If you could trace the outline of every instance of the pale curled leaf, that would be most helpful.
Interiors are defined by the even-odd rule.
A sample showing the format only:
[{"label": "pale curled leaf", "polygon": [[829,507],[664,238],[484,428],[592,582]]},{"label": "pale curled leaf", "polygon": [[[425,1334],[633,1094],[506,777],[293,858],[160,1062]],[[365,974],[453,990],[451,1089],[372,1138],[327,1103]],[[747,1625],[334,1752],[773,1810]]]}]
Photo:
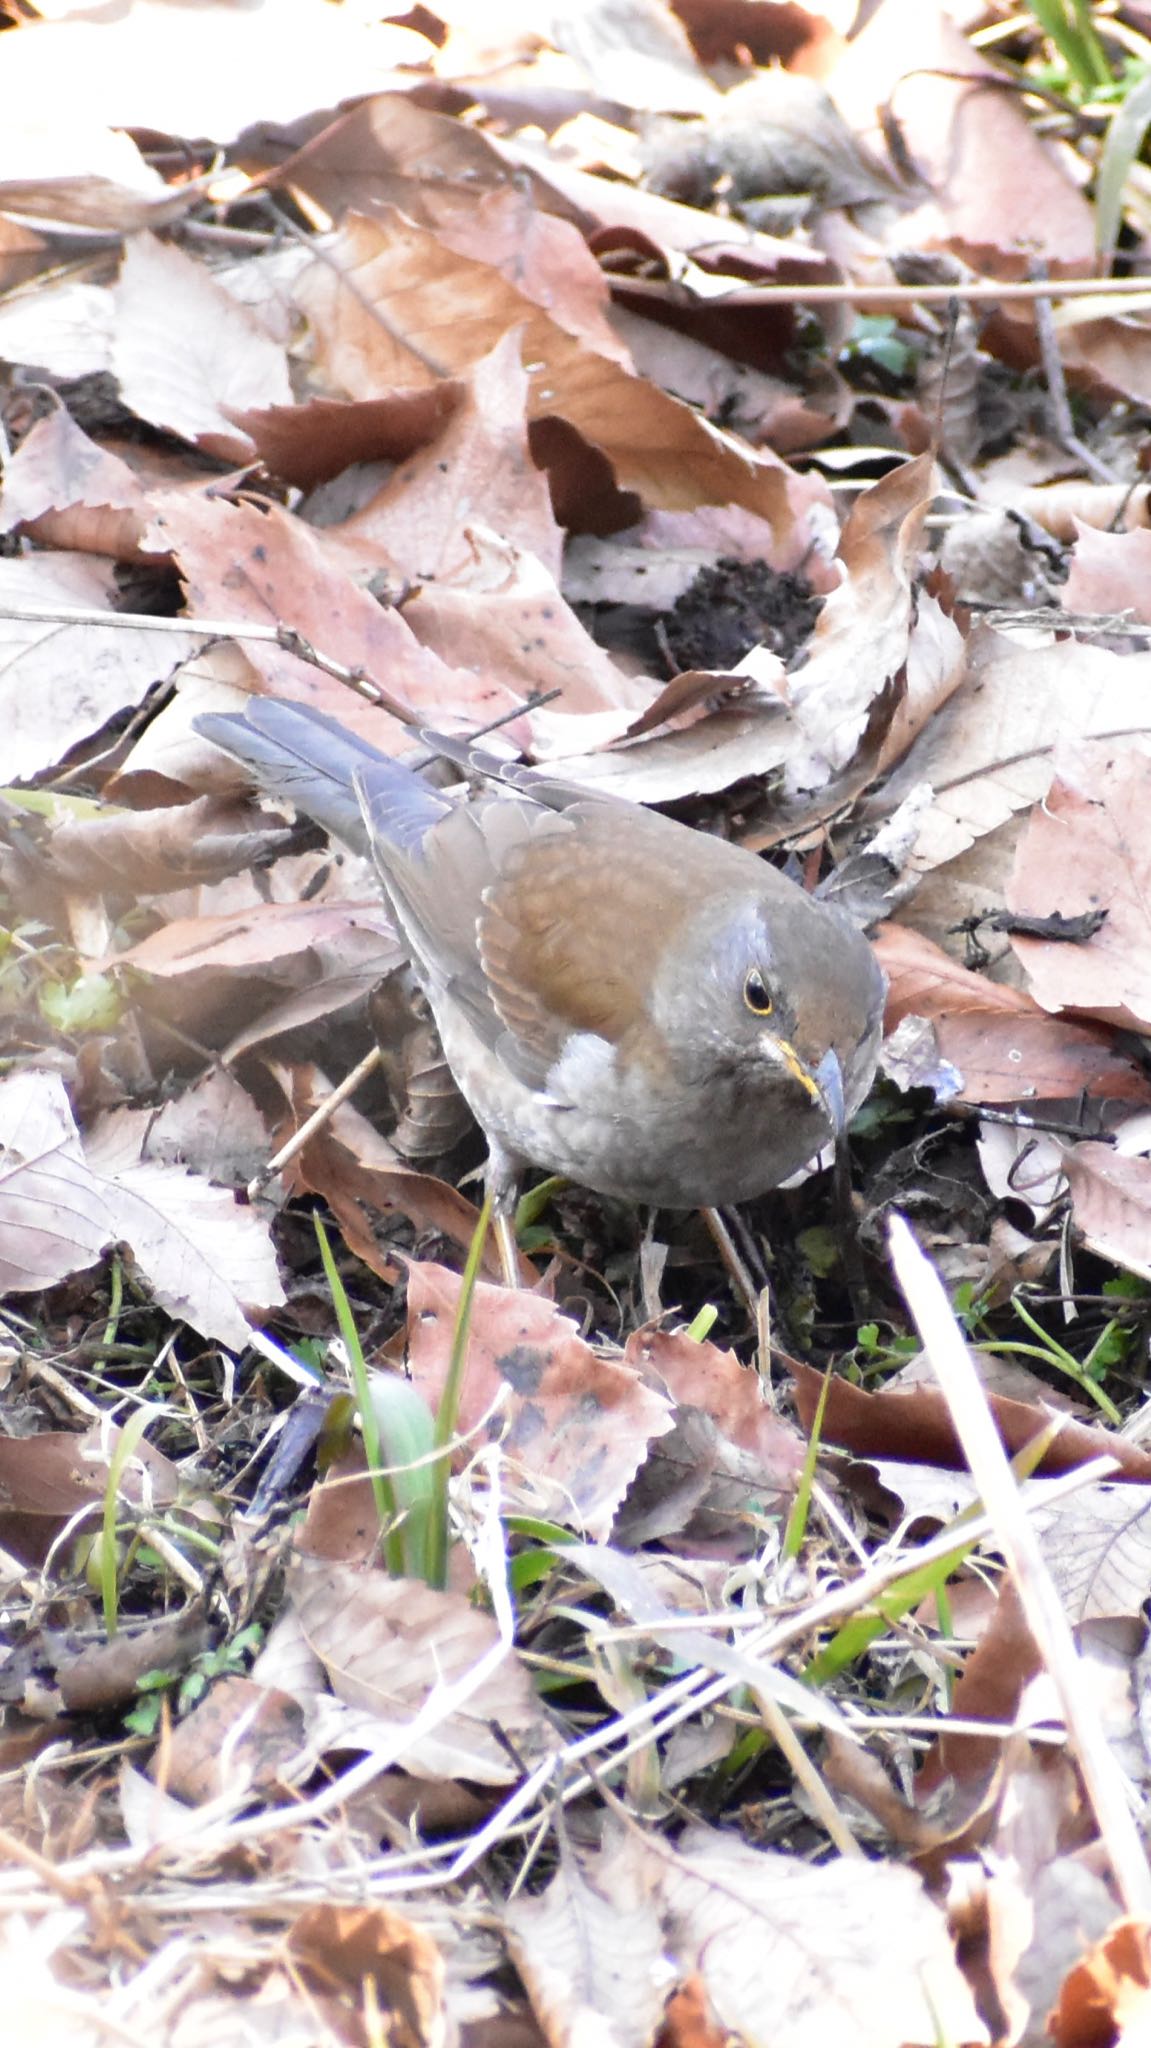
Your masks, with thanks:
[{"label": "pale curled leaf", "polygon": [[1030,1481],[1026,1496],[1041,1501],[1031,1514],[1047,1565],[1070,1620],[1075,1623],[1098,1618],[1140,1614],[1151,1578],[1151,1486],[1102,1480],[1049,1507],[1042,1505],[1043,1482]]},{"label": "pale curled leaf", "polygon": [[248,1340],[248,1323],[239,1303],[268,1307],[284,1299],[266,1227],[253,1210],[240,1210],[232,1196],[175,1167],[139,1164],[139,1136],[146,1112],[122,1112],[104,1125],[104,1150],[98,1139],[84,1152],[59,1075],[28,1069],[1,1083],[0,1100],[8,1158],[0,1195],[4,1209],[4,1264],[0,1264],[0,1286],[9,1290],[38,1289],[92,1264],[111,1243],[126,1242],[162,1305],[204,1334],[241,1349]]},{"label": "pale curled leaf", "polygon": [[1145,1157],[1123,1157],[1111,1146],[1090,1141],[1070,1148],[1065,1157],[1064,1166],[1071,1195],[1075,1222],[1089,1248],[1123,1268],[1151,1281],[1151,1161]]},{"label": "pale curled leaf", "polygon": [[88,1140],[87,1157],[102,1179],[112,1236],[125,1242],[159,1303],[172,1314],[232,1349],[242,1349],[249,1336],[246,1310],[262,1311],[284,1302],[268,1221],[252,1207],[240,1206],[231,1190],[214,1187],[187,1170],[140,1159],[140,1147],[148,1122],[148,1112],[119,1111],[105,1119]]},{"label": "pale curled leaf", "polygon": [[663,1953],[662,1931],[640,1848],[620,1830],[599,1855],[578,1859],[569,1850],[547,1890],[534,1898],[522,1893],[505,1908],[504,1923],[513,1957],[552,2048],[648,2048],[674,1975]]},{"label": "pale curled leaf", "polygon": [[[351,1721],[346,1746],[385,1749],[408,1770],[422,1777],[459,1776],[492,1785],[510,1783],[555,1744],[526,1672],[513,1651],[506,1650],[468,1694],[469,1676],[496,1653],[500,1641],[495,1622],[461,1595],[324,1560],[299,1559],[292,1570],[291,1596],[308,1644],[323,1663],[339,1700],[361,1712]],[[429,1709],[432,1725],[416,1738],[405,1733],[421,1710]],[[508,1737],[506,1746],[493,1731],[493,1723]],[[443,1715],[435,1714],[437,1699],[443,1697]]]},{"label": "pale curled leaf", "polygon": [[963,2044],[986,2043],[989,2037],[958,1967],[945,1919],[912,1870],[851,1858],[815,1866],[785,1855],[757,1851],[732,1838],[697,1827],[689,1830],[682,1850],[651,1855],[652,1884],[657,1884],[671,1951],[683,1971],[700,1971],[719,2021],[754,2048],[893,2048],[931,2048],[941,2038]]},{"label": "pale curled leaf", "polygon": [[1151,731],[1148,697],[1151,653],[1131,652],[1122,655],[1069,639],[1041,648],[1019,648],[1004,636],[983,628],[968,644],[967,669],[961,686],[920,735],[888,785],[887,795],[897,803],[917,784],[928,782],[936,791],[907,864],[916,873],[947,863],[1043,796],[1050,782],[1055,741]]},{"label": "pale curled leaf", "polygon": [[79,554],[66,553],[0,560],[0,707],[4,722],[4,779],[26,779],[59,761],[74,744],[100,729],[115,713],[138,703],[153,684],[166,678],[196,648],[196,635],[113,624],[107,626],[24,620],[5,614],[9,605],[14,609],[93,608],[111,613],[114,584],[109,565]]},{"label": "pale curled leaf", "polygon": [[60,1076],[25,1067],[0,1083],[0,1293],[38,1290],[95,1263],[114,1235],[101,1181],[88,1169]]},{"label": "pale curled leaf", "polygon": [[1107,912],[1098,930],[1078,944],[1018,935],[1011,939],[1037,1001],[1048,1011],[1071,1010],[1093,1014],[1128,1029],[1147,1030],[1151,1017],[1151,737],[1061,743],[1054,752],[1052,784],[1029,818],[1019,845],[1007,899],[1009,910],[1043,918],[1055,912],[1069,918],[1103,909]]},{"label": "pale curled leaf", "polygon": [[258,320],[229,296],[204,265],[173,245],[146,234],[133,237],[126,246],[116,300],[113,364],[125,402],[142,418],[202,446],[210,453],[241,461],[249,458],[252,444],[231,422],[228,411],[259,403],[286,403],[291,397],[285,351],[261,329]]},{"label": "pale curled leaf", "polygon": [[[913,625],[912,576],[932,486],[933,458],[927,454],[907,462],[859,496],[844,526],[837,552],[842,578],[825,601],[803,661],[791,678],[791,703],[801,738],[788,759],[787,776],[791,790],[819,787],[852,759],[875,701],[905,666]],[[961,642],[953,626],[944,637],[956,683]]]}]

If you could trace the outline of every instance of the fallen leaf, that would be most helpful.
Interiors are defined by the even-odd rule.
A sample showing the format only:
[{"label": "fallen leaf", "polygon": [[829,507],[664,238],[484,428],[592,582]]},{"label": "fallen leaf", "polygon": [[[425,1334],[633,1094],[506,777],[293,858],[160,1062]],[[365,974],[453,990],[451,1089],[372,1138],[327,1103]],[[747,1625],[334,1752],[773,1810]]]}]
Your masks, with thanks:
[{"label": "fallen leaf", "polygon": [[[530,378],[529,418],[559,415],[608,456],[621,488],[638,492],[648,504],[677,508],[710,502],[743,504],[785,531],[792,521],[778,472],[653,386],[631,375],[618,361],[589,347],[490,266],[447,247],[443,240],[392,212],[380,218],[351,217],[324,262],[311,267],[297,286],[297,301],[314,328],[319,366],[343,395],[365,399],[384,386],[425,385],[441,376],[457,374],[484,355],[510,327],[523,324],[523,356]],[[523,203],[508,195],[517,235],[523,234]]]},{"label": "fallen leaf", "polygon": [[579,1856],[569,1848],[547,1889],[533,1897],[522,1893],[504,1908],[504,1922],[513,1958],[549,2040],[571,2042],[595,2037],[618,2048],[644,2048],[657,2029],[670,1977],[658,1911],[641,1849],[620,1830],[599,1854]]},{"label": "fallen leaf", "polygon": [[[925,1385],[870,1393],[837,1376],[830,1382],[820,1439],[851,1451],[854,1456],[905,1460],[910,1464],[927,1463],[962,1472],[967,1468],[943,1393],[938,1387]],[[1036,1472],[1053,1477],[1103,1455],[1114,1458],[1124,1482],[1151,1483],[1151,1455],[1114,1432],[1062,1415],[1059,1431],[1044,1453]],[[994,1394],[987,1397],[991,1413],[1009,1456],[1015,1456],[1050,1426],[1053,1414],[1045,1405],[1026,1403]],[[823,1374],[795,1360],[789,1367],[795,1382],[796,1402],[804,1427],[810,1431],[825,1383]]]},{"label": "fallen leaf", "polygon": [[[372,1746],[388,1748],[392,1760],[419,1777],[458,1776],[483,1784],[507,1784],[555,1745],[525,1668],[512,1650],[468,1692],[469,1675],[499,1642],[495,1622],[461,1595],[333,1562],[297,1559],[289,1581],[290,1597],[308,1644],[323,1665],[338,1699],[370,1719]],[[433,1712],[433,1726],[417,1737],[406,1736],[408,1726],[425,1707]],[[444,1696],[443,1716],[434,1718],[436,1698]],[[366,1739],[367,1719],[359,1732]]]},{"label": "fallen leaf", "polygon": [[1067,579],[1062,592],[1063,605],[1070,611],[1103,614],[1127,614],[1137,620],[1151,623],[1151,601],[1148,596],[1148,583],[1151,576],[1151,530],[1144,526],[1128,532],[1101,530],[1076,520],[1076,536]]},{"label": "fallen leaf", "polygon": [[230,1189],[216,1188],[188,1171],[142,1159],[141,1150],[150,1120],[148,1112],[123,1110],[101,1120],[86,1142],[87,1159],[101,1180],[112,1237],[124,1241],[158,1301],[172,1315],[236,1351],[245,1347],[250,1332],[246,1312],[261,1313],[285,1301],[267,1219],[253,1208],[239,1205]]},{"label": "fallen leaf", "polygon": [[[1096,737],[1114,739],[1151,731],[1148,697],[1151,653],[1116,654],[1072,639],[1037,649],[1015,649],[1003,636],[982,628],[968,643],[966,675],[960,687],[937,713],[890,778],[885,790],[885,808],[897,806],[917,784],[929,783],[934,793],[908,864],[917,874],[946,863],[1043,797],[1051,779],[1053,753],[1057,742]],[[1009,872],[1013,846],[1009,841],[999,862],[1004,882]]]},{"label": "fallen leaf", "polygon": [[1048,2031],[1057,2048],[1092,2048],[1109,2039],[1137,2045],[1151,2033],[1151,1965],[1148,1927],[1131,1918],[1117,1920],[1106,1936],[1069,1973],[1062,1986],[1056,2006],[1047,2017]]},{"label": "fallen leaf", "polygon": [[[383,606],[350,579],[319,529],[309,528],[276,505],[232,504],[167,494],[157,496],[146,544],[177,557],[191,616],[293,628],[326,657],[372,679],[411,724],[442,723],[450,706],[449,725],[482,725],[518,708],[518,698],[469,669],[450,669],[420,643],[397,611]],[[386,714],[297,655],[266,641],[246,640],[243,652],[270,692],[322,709],[387,752],[402,751],[411,737]]]},{"label": "fallen leaf", "polygon": [[[548,1303],[523,1291],[479,1284],[472,1301],[468,1362],[456,1428],[465,1435],[486,1422],[486,1436],[500,1438],[511,1476],[525,1472],[535,1499],[534,1509],[601,1541],[609,1535],[615,1512],[654,1440],[672,1429],[671,1405],[624,1365],[601,1359],[576,1333],[575,1325]],[[408,1357],[412,1379],[434,1408],[443,1392],[461,1283],[457,1274],[422,1262],[408,1268]]]},{"label": "fallen leaf", "polygon": [[252,314],[229,296],[205,266],[179,248],[145,233],[133,236],[126,245],[116,291],[113,366],[125,403],[149,424],[176,433],[222,459],[243,462],[251,458],[251,443],[233,426],[229,411],[258,403],[284,404],[292,397],[285,354]]},{"label": "fallen leaf", "polygon": [[1070,274],[1089,274],[1094,260],[1094,230],[1091,209],[1058,158],[1046,149],[1014,96],[987,83],[999,76],[960,33],[938,0],[886,0],[849,44],[829,81],[839,104],[866,142],[879,137],[882,111],[889,104],[930,196],[896,226],[901,247],[948,247],[974,266],[999,276],[1024,276],[1037,255]]},{"label": "fallen leaf", "polygon": [[887,1030],[892,1030],[908,1015],[926,1017],[934,1023],[940,1053],[960,1075],[960,1094],[965,1101],[995,1103],[1041,1099],[1073,1099],[1084,1092],[1093,1097],[1142,1103],[1148,1099],[1148,1081],[1136,1063],[1120,1052],[1104,1029],[1050,1016],[1028,995],[969,971],[926,938],[903,925],[884,924],[875,942],[876,955],[888,978]]},{"label": "fallen leaf", "polygon": [[[195,650],[196,635],[137,626],[76,624],[51,617],[55,611],[81,608],[111,614],[114,584],[108,565],[79,553],[0,559],[0,663],[3,673],[5,724],[4,776],[11,781],[26,780],[61,761],[72,746],[96,732],[118,712],[137,705],[153,685],[164,680]],[[14,618],[9,608],[49,613],[39,621]]]},{"label": "fallen leaf", "polygon": [[339,1989],[358,2008],[372,1986],[373,2025],[385,2028],[389,2048],[427,2048],[444,2037],[445,1958],[433,1937],[397,1911],[382,1905],[343,1905],[322,1903],[306,1908],[295,1920],[285,1939],[294,1964],[311,1987],[326,1992]]},{"label": "fallen leaf", "polygon": [[1075,1223],[1089,1248],[1125,1269],[1151,1280],[1148,1226],[1151,1215],[1151,1158],[1125,1157],[1102,1143],[1087,1142],[1070,1147],[1063,1163],[1071,1195]]},{"label": "fallen leaf", "polygon": [[945,1919],[913,1871],[860,1858],[834,1859],[815,1866],[797,1857],[758,1851],[732,1837],[694,1826],[673,1852],[664,1844],[649,1862],[671,1954],[682,1973],[699,1972],[720,2022],[754,2048],[825,2048],[830,2030],[839,2048],[890,2048],[893,2042],[928,2044],[943,2034],[966,2044],[989,2040],[957,1964]]},{"label": "fallen leaf", "polygon": [[1011,912],[1040,917],[1056,912],[1069,917],[1098,909],[1107,913],[1098,931],[1077,945],[1012,934],[1012,946],[1025,969],[1035,999],[1048,1011],[1072,1010],[1093,1015],[1126,1029],[1141,1030],[1151,1025],[1151,802],[1151,740],[1061,743],[1054,754],[1054,777],[1042,803],[1031,812],[1018,848],[1006,905]]},{"label": "fallen leaf", "polygon": [[825,599],[803,662],[792,674],[789,699],[802,739],[786,763],[788,788],[793,792],[820,786],[852,761],[875,702],[911,663],[912,641],[934,639],[934,655],[920,659],[916,693],[923,699],[897,750],[905,751],[915,732],[956,687],[962,676],[962,640],[935,600],[922,592],[913,610],[911,581],[932,489],[933,455],[915,457],[857,496],[843,528],[837,552],[841,580]]},{"label": "fallen leaf", "polygon": [[60,404],[36,423],[6,463],[0,498],[0,531],[20,531],[48,547],[104,555],[119,560],[142,559],[138,544],[148,516],[148,495],[128,464],[89,438]]}]

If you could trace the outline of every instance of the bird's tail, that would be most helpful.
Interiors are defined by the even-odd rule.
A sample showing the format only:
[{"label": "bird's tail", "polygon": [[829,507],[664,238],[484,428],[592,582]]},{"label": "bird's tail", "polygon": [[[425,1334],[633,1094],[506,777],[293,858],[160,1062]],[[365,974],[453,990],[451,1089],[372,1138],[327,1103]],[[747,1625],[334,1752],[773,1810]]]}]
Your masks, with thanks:
[{"label": "bird's tail", "polygon": [[451,806],[419,776],[321,712],[299,703],[253,695],[241,714],[203,713],[194,719],[195,730],[248,767],[261,792],[289,802],[359,854],[370,856],[372,835],[401,850],[417,850],[427,831]]}]

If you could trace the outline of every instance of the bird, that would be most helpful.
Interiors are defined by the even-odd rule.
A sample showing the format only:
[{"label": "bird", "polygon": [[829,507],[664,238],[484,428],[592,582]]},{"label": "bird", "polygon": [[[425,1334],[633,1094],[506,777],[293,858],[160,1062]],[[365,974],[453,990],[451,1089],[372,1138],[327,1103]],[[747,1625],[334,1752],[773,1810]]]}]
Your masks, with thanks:
[{"label": "bird", "polygon": [[885,982],[868,941],[844,911],[813,896],[756,854],[615,795],[597,794],[525,767],[511,770],[456,743],[429,736],[429,744],[485,776],[478,793],[450,794],[310,705],[253,695],[242,713],[203,713],[193,721],[200,734],[239,761],[263,794],[291,804],[358,852],[367,852],[439,1032],[446,1060],[488,1143],[487,1177],[506,1274],[516,1191],[525,1168],[543,1168],[600,1194],[661,1208],[718,1208],[746,1201],[790,1178],[841,1133],[871,1087],[881,1042]]}]

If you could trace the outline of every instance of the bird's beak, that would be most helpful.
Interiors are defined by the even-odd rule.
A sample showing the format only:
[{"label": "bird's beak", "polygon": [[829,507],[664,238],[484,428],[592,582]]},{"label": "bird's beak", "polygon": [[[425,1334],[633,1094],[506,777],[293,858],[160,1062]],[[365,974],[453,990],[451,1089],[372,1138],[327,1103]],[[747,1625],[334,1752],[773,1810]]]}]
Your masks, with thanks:
[{"label": "bird's beak", "polygon": [[829,1048],[820,1061],[812,1077],[818,1090],[818,1098],[837,1142],[844,1131],[847,1119],[842,1070],[837,1055]]},{"label": "bird's beak", "polygon": [[837,1139],[845,1128],[846,1114],[842,1072],[837,1055],[830,1048],[823,1056],[815,1069],[811,1070],[789,1042],[777,1037],[773,1042],[774,1049],[786,1069],[822,1111]]}]

